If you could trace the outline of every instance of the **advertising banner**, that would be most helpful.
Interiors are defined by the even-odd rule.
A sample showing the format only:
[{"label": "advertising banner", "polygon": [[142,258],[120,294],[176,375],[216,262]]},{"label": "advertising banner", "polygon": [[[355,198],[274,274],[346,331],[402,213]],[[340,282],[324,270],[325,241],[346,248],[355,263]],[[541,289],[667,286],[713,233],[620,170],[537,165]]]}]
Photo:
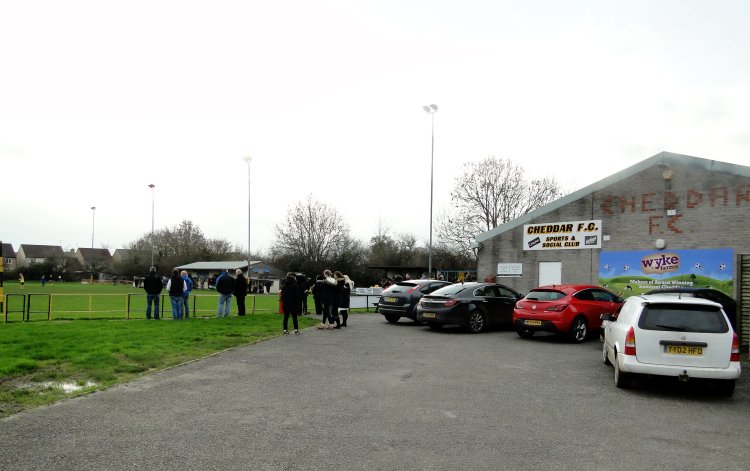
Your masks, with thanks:
[{"label": "advertising banner", "polygon": [[600,255],[599,284],[626,295],[639,294],[655,289],[678,287],[710,287],[721,291],[730,296],[733,296],[733,266],[734,254],[733,249],[722,248],[718,249],[628,251],[602,251]]},{"label": "advertising banner", "polygon": [[601,248],[601,220],[587,220],[583,221],[561,222],[524,225],[523,250],[568,250]]}]

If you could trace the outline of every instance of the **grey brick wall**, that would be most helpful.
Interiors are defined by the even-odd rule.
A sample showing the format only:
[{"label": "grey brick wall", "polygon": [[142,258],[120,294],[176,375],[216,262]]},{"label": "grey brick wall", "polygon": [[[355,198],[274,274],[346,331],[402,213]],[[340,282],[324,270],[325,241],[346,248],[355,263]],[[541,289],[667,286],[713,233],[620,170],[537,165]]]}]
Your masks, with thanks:
[{"label": "grey brick wall", "polygon": [[[479,256],[478,271],[479,280],[495,273],[498,262],[523,263],[523,276],[519,278],[503,278],[498,280],[524,293],[537,286],[539,261],[561,261],[563,283],[585,283],[598,284],[599,250],[652,250],[657,239],[665,240],[669,249],[733,248],[736,254],[750,253],[750,178],[706,169],[700,166],[675,164],[669,167],[653,166],[534,219],[529,223],[547,223],[594,219],[602,219],[602,234],[609,237],[609,241],[602,241],[602,249],[523,251],[523,224],[484,242]],[[663,172],[668,169],[673,173],[669,179],[665,179]],[[674,209],[676,214],[672,217],[667,214],[667,209]],[[735,281],[737,267],[735,262]]]}]

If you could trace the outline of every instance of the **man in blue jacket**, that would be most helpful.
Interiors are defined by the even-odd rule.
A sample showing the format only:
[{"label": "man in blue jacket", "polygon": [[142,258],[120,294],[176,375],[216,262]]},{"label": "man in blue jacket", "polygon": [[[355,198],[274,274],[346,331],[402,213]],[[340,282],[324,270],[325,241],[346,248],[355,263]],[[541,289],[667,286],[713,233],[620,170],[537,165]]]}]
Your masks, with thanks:
[{"label": "man in blue jacket", "polygon": [[183,295],[183,311],[184,317],[186,320],[189,316],[189,296],[191,291],[193,287],[193,281],[188,275],[187,271],[183,270],[180,275],[185,282],[187,288]]},{"label": "man in blue jacket", "polygon": [[215,284],[217,292],[219,292],[218,315],[219,318],[228,317],[229,315],[231,304],[231,300],[234,288],[234,280],[228,273],[227,269],[223,269],[220,275],[216,280]]}]

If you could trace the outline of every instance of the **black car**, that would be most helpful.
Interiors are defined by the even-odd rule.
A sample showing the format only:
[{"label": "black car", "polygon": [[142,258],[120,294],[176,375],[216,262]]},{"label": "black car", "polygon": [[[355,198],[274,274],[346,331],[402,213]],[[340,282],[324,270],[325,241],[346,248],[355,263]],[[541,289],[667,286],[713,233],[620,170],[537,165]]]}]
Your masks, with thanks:
[{"label": "black car", "polygon": [[664,288],[652,290],[646,293],[646,295],[657,294],[668,294],[678,296],[688,296],[706,299],[713,301],[721,305],[724,311],[729,319],[733,329],[736,331],[737,327],[736,322],[736,304],[735,300],[721,291],[711,288],[679,287],[673,287],[671,288]]},{"label": "black car", "polygon": [[415,308],[418,302],[424,295],[449,285],[449,282],[437,280],[419,279],[417,280],[408,280],[398,282],[390,286],[383,291],[379,300],[378,306],[378,310],[385,318],[389,323],[396,323],[401,317],[405,317],[415,320],[416,315]]},{"label": "black car", "polygon": [[417,307],[417,321],[426,323],[430,328],[439,329],[446,325],[457,325],[465,327],[469,332],[476,333],[482,332],[491,326],[502,326],[511,327],[514,307],[517,301],[523,298],[523,295],[504,285],[491,283],[469,282],[461,284],[456,284],[442,288],[429,295],[423,297]]}]

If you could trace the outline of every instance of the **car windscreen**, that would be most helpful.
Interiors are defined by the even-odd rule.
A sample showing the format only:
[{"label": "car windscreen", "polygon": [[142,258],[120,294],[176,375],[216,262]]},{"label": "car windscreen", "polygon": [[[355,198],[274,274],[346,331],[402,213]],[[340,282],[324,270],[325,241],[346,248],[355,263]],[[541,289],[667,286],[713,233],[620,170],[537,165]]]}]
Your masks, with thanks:
[{"label": "car windscreen", "polygon": [[728,326],[722,311],[717,307],[704,305],[676,304],[650,304],[644,307],[638,322],[639,329],[652,330],[709,333],[724,333],[728,331]]},{"label": "car windscreen", "polygon": [[383,291],[383,294],[388,293],[390,294],[403,293],[417,286],[417,283],[409,282],[398,282],[388,287],[388,288]]},{"label": "car windscreen", "polygon": [[563,292],[555,290],[531,290],[524,299],[530,300],[545,301],[555,301],[563,298],[566,296]]}]

